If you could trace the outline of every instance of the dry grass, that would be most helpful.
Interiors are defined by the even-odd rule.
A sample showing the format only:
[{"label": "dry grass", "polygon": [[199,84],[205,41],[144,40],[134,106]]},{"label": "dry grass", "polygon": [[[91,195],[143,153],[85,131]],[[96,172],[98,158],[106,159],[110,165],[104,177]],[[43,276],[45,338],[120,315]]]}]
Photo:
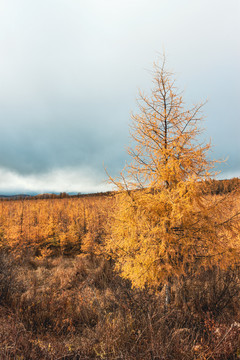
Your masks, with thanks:
[{"label": "dry grass", "polygon": [[[156,293],[146,289],[141,291],[132,289],[130,283],[122,279],[113,272],[113,264],[99,253],[104,235],[103,226],[105,219],[99,205],[95,208],[93,202],[88,204],[87,227],[82,238],[82,250],[78,251],[74,247],[65,254],[60,251],[46,256],[34,256],[34,251],[26,251],[20,260],[16,255],[17,245],[12,252],[3,247],[0,254],[0,359],[30,359],[34,360],[45,359],[84,359],[167,360],[237,360],[240,355],[240,285],[238,268],[223,270],[215,267],[210,270],[204,270],[197,276],[193,274],[187,278],[182,277],[173,281],[171,285],[171,302],[166,310],[164,303],[165,289],[160,287]],[[232,207],[240,209],[240,198],[233,198]],[[58,202],[58,209],[64,209]]]},{"label": "dry grass", "polygon": [[[239,281],[237,273],[230,271],[224,273],[217,269],[207,272],[203,271],[201,277],[189,279],[172,285],[172,300],[168,310],[164,309],[164,289],[156,293],[131,289],[130,284],[124,281],[112,272],[112,268],[109,262],[100,257],[83,255],[70,258],[37,259],[21,264],[10,262],[11,273],[14,279],[9,285],[10,289],[7,297],[3,297],[0,309],[1,324],[0,329],[0,359],[152,359],[203,359],[226,360],[237,359],[237,353],[240,349]],[[8,262],[7,255],[5,255],[5,274],[7,274]]]}]

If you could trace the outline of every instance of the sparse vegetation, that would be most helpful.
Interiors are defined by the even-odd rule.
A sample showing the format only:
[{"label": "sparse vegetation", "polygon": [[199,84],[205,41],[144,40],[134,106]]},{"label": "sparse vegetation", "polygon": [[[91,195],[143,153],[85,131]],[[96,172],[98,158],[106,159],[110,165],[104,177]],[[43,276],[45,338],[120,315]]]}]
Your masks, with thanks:
[{"label": "sparse vegetation", "polygon": [[[2,202],[1,225],[2,237],[0,275],[0,359],[156,359],[238,359],[240,349],[239,274],[238,268],[223,270],[217,267],[207,270],[202,269],[199,275],[193,274],[187,278],[183,276],[171,284],[171,302],[166,310],[165,305],[165,290],[160,286],[155,292],[145,288],[141,290],[133,289],[130,282],[121,278],[113,269],[113,260],[105,258],[102,246],[106,233],[106,225],[115,201],[114,197],[88,197],[80,199],[7,201]],[[52,231],[45,232],[53,213],[56,229],[62,229],[58,222],[60,218],[64,221],[66,232],[72,228],[72,222],[80,228],[78,236],[67,245],[50,246],[52,239]],[[239,209],[240,197],[233,192],[232,199],[235,209]],[[11,238],[13,242],[7,241],[7,226],[14,228],[15,232]],[[39,236],[31,238],[31,233]],[[24,217],[22,220],[22,209],[24,209]],[[41,237],[41,228],[45,231]]]}]

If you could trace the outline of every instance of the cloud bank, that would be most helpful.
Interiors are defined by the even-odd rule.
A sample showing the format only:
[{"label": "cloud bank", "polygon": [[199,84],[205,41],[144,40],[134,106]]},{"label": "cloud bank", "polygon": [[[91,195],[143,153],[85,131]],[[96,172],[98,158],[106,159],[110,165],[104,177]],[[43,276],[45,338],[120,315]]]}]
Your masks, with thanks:
[{"label": "cloud bank", "polygon": [[95,173],[90,169],[81,169],[79,170],[74,168],[60,169],[55,169],[47,173],[24,175],[18,174],[18,173],[1,168],[0,171],[0,194],[13,193],[46,193],[54,191],[57,192],[66,192],[87,193],[104,192],[112,189],[112,185],[103,180],[99,182],[100,174]]},{"label": "cloud bank", "polygon": [[[240,68],[239,17],[239,2],[235,0],[222,1],[212,0],[181,1],[137,0],[128,1],[92,0],[44,0],[40,1],[22,0],[1,0],[0,5],[0,46],[1,50],[0,65],[0,161],[2,189],[16,189],[40,191],[44,189],[65,191],[79,186],[79,192],[97,188],[104,177],[103,162],[114,176],[122,169],[127,158],[124,148],[129,142],[128,130],[131,110],[136,111],[136,99],[139,87],[147,92],[151,89],[151,74],[152,64],[165,47],[168,67],[176,73],[179,89],[186,88],[186,102],[190,104],[209,99],[205,109],[206,139],[211,137],[214,145],[213,158],[229,158],[228,168],[223,167],[223,173],[235,173],[240,175],[239,106],[240,94],[238,76]],[[62,176],[62,185],[57,177]]]}]

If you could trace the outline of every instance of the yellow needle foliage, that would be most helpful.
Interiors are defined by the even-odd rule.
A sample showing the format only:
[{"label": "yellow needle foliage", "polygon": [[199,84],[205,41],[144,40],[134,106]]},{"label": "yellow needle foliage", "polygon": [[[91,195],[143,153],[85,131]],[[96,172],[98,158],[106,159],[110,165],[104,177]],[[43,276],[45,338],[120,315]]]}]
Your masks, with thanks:
[{"label": "yellow needle foliage", "polygon": [[51,256],[62,255],[73,256],[81,252],[94,253],[100,252],[102,240],[105,236],[105,225],[108,211],[111,207],[112,197],[94,197],[55,199],[19,200],[8,201],[3,199],[0,203],[0,248],[10,252],[18,259],[24,259],[26,254],[36,256],[42,258]]},{"label": "yellow needle foliage", "polygon": [[239,250],[239,217],[231,208],[231,199],[214,199],[210,196],[203,196],[205,185],[211,181],[212,171],[215,164],[206,157],[211,144],[201,144],[198,139],[201,129],[201,113],[202,104],[195,106],[191,109],[185,110],[182,95],[178,93],[171,74],[165,70],[165,63],[160,67],[155,64],[153,81],[154,87],[149,97],[140,92],[139,113],[132,116],[131,134],[136,146],[127,150],[133,161],[126,166],[119,179],[115,180],[111,179],[117,186],[119,191],[112,220],[110,235],[106,242],[106,248],[109,255],[115,259],[115,266],[124,278],[130,279],[133,285],[141,288],[145,286],[157,287],[161,284],[168,282],[170,278],[198,270],[201,266],[208,267],[217,264],[224,267],[235,264],[238,260]]}]

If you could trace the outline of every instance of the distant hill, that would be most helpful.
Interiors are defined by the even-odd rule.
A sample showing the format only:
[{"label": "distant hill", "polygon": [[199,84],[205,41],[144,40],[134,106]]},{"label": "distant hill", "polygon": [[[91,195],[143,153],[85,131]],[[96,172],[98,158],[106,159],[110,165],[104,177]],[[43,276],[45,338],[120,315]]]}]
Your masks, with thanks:
[{"label": "distant hill", "polygon": [[14,199],[22,199],[32,197],[32,195],[25,194],[21,194],[7,195],[1,195],[0,193],[0,198],[12,199],[16,200]]}]

